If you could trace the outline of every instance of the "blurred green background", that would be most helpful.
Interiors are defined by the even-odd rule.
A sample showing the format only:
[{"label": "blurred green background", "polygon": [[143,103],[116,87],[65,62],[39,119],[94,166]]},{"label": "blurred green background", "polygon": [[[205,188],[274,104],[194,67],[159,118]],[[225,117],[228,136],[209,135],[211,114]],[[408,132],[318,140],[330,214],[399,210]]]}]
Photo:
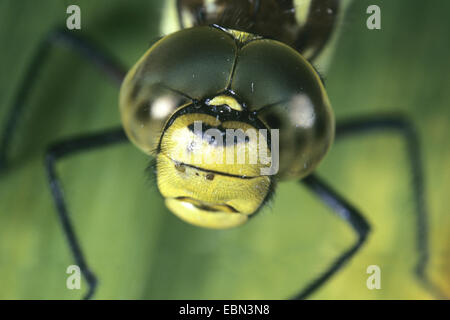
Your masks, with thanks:
[{"label": "blurred green background", "polygon": [[[74,221],[89,263],[100,279],[98,299],[259,298],[281,299],[289,297],[318,274],[356,238],[350,229],[300,185],[293,183],[280,183],[273,203],[248,225],[229,231],[204,230],[185,224],[168,211],[144,170],[149,160],[133,146],[128,144],[66,159],[58,166]],[[450,87],[449,58],[450,2],[445,0],[428,1],[418,0],[357,0],[350,8],[333,62],[327,76],[327,88],[338,119],[362,115],[399,111],[409,115],[418,127],[423,147],[428,202],[430,213],[431,259],[428,272],[450,298],[450,218],[447,200],[450,179],[449,116]],[[51,60],[29,98],[28,109],[14,143],[12,168],[0,176],[0,299],[79,299],[86,286],[80,291],[66,289],[66,269],[73,261],[57,219],[43,169],[43,149],[52,141],[78,133],[85,133],[119,124],[118,89],[94,68],[66,49],[53,50]],[[411,183],[403,140],[389,133],[346,140],[334,146],[318,171],[328,181],[365,213],[374,228],[369,241],[351,263],[311,298],[327,299],[428,299],[433,297],[419,285],[411,272],[416,262],[413,203],[411,193]],[[0,121],[5,115],[39,40],[54,26],[65,23],[67,5],[78,4],[82,11],[82,32],[97,40],[130,67],[159,35],[158,28],[162,1],[123,0],[65,1],[0,0]],[[366,7],[378,3],[382,13],[382,31],[369,31],[366,27]],[[368,290],[366,268],[373,263],[381,267],[381,290]]]}]

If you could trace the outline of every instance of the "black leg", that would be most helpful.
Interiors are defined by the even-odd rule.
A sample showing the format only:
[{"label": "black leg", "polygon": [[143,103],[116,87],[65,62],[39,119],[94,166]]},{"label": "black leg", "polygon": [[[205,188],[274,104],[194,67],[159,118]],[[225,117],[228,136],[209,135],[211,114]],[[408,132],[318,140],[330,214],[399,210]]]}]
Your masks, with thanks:
[{"label": "black leg", "polygon": [[322,201],[334,211],[353,228],[359,238],[354,245],[339,256],[325,272],[309,284],[297,295],[293,299],[305,299],[320,287],[348,262],[351,257],[357,252],[365,241],[369,233],[370,229],[369,224],[360,212],[313,173],[302,180],[301,181],[305,186],[321,198]]},{"label": "black leg", "polygon": [[49,147],[46,153],[45,161],[45,165],[50,186],[54,202],[65,234],[76,263],[79,267],[88,284],[89,288],[83,299],[90,299],[94,294],[97,282],[96,277],[89,268],[72,224],[67,207],[59,177],[56,172],[56,165],[57,161],[77,153],[92,150],[127,141],[125,134],[122,128],[117,128],[95,134],[80,136],[68,139],[55,144]]},{"label": "black leg", "polygon": [[51,32],[42,40],[35,53],[21,83],[10,110],[6,116],[6,120],[0,140],[0,171],[6,167],[8,159],[10,146],[19,122],[20,117],[24,110],[26,100],[37,80],[44,64],[48,60],[50,49],[54,46],[66,47],[76,52],[81,56],[91,62],[115,82],[120,85],[126,73],[122,67],[117,61],[87,40],[65,29],[62,29]]},{"label": "black leg", "polygon": [[426,268],[429,261],[428,226],[428,215],[425,195],[425,191],[419,139],[416,131],[413,125],[405,118],[398,116],[377,116],[357,119],[343,122],[338,124],[336,128],[336,142],[346,137],[357,136],[365,133],[386,132],[391,132],[396,133],[403,137],[406,143],[408,157],[413,176],[413,193],[415,204],[417,237],[416,244],[419,255],[417,264],[415,268],[415,273],[426,289],[427,289],[437,297],[442,298],[446,297],[439,288],[431,282],[426,273]]}]

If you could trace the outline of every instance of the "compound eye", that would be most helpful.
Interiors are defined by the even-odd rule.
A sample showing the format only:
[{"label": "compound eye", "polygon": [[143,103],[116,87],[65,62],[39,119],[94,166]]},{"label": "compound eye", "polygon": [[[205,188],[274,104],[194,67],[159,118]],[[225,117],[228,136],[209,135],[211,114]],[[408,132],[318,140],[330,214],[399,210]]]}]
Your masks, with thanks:
[{"label": "compound eye", "polygon": [[232,82],[232,90],[239,93],[242,98],[246,101],[250,109],[255,111],[260,119],[271,129],[279,129],[280,164],[279,177],[300,178],[313,171],[324,157],[334,138],[334,117],[323,83],[312,65],[293,49],[277,41],[262,39],[250,42],[241,49]]},{"label": "compound eye", "polygon": [[189,99],[178,93],[164,87],[158,84],[154,84],[145,88],[145,89],[135,93],[132,103],[125,103],[121,104],[122,122],[126,132],[131,141],[147,154],[153,153],[156,149],[165,124],[168,118],[178,109],[191,102]]},{"label": "compound eye", "polygon": [[156,43],[143,58],[136,73],[137,77],[148,83],[160,83],[188,96],[199,100],[206,96],[210,96],[224,90],[228,83],[233,66],[237,48],[233,39],[222,31],[211,27],[197,27],[179,31],[165,37]]},{"label": "compound eye", "polygon": [[253,41],[244,46],[239,53],[239,57],[234,74],[231,89],[239,94],[247,103],[251,109],[256,110],[268,105],[290,100],[296,97],[307,97],[313,105],[318,107],[324,104],[326,99],[326,94],[319,76],[310,63],[303,58],[297,51],[279,42],[270,40],[263,39]]},{"label": "compound eye", "polygon": [[165,37],[152,46],[128,73],[122,85],[120,95],[120,107],[123,124],[130,140],[146,153],[151,153],[155,148],[159,139],[164,124],[179,107],[194,99],[198,100],[222,92],[227,86],[233,66],[237,48],[233,38],[222,31],[211,27],[198,27],[179,31]]}]

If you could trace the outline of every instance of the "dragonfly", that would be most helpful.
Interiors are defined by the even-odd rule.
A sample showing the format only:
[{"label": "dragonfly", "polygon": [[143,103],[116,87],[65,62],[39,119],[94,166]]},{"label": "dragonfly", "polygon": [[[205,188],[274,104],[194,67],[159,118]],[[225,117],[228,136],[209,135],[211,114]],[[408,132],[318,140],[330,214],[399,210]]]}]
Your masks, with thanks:
[{"label": "dragonfly", "polygon": [[[27,94],[38,80],[37,72],[53,47],[61,46],[69,48],[97,67],[120,86],[120,109],[122,126],[92,134],[81,134],[50,145],[46,150],[45,169],[56,210],[75,262],[79,267],[89,286],[85,299],[93,298],[97,285],[97,274],[90,268],[77,236],[67,202],[56,167],[58,162],[71,156],[130,142],[151,158],[150,171],[155,173],[157,186],[168,208],[181,219],[196,226],[217,229],[232,228],[251,223],[272,198],[277,185],[285,180],[297,180],[352,228],[357,237],[356,242],[336,258],[327,269],[319,273],[291,298],[298,299],[308,298],[328,281],[358,253],[370,234],[370,225],[363,213],[314,172],[334,142],[369,133],[394,132],[406,140],[408,156],[414,179],[413,191],[417,217],[417,245],[419,256],[416,274],[429,289],[436,290],[425,274],[428,258],[427,212],[423,187],[423,176],[418,138],[413,124],[403,117],[382,116],[354,119],[336,123],[321,72],[326,72],[350,1],[338,0],[277,1],[273,0],[223,1],[178,1],[165,1],[161,30],[164,35],[154,43],[130,69],[123,67],[115,58],[84,37],[65,29],[53,30],[38,48],[7,117],[0,146],[0,164],[3,170],[7,170],[12,138],[25,111]],[[197,134],[191,130],[197,120],[222,134],[227,129],[279,130],[279,168],[275,174],[260,175],[261,164],[194,163],[192,157],[200,152],[207,153],[235,148],[238,143],[219,147],[210,141],[213,135]],[[257,149],[252,138],[244,137],[242,144],[248,150]],[[269,149],[274,137],[264,138]],[[201,151],[192,152],[192,142]]]}]

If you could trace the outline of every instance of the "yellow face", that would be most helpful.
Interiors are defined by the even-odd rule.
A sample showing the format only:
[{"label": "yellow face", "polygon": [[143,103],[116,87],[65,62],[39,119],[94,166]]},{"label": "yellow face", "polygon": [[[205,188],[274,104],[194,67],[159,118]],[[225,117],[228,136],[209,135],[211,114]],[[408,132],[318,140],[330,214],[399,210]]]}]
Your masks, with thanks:
[{"label": "yellow face", "polygon": [[[251,155],[259,152],[259,145],[267,145],[267,141],[258,136],[247,137],[238,143],[227,144],[225,136],[220,141],[219,128],[225,133],[227,129],[233,131],[240,129],[244,132],[252,132],[253,127],[246,123],[235,121],[222,121],[210,115],[198,113],[190,113],[176,118],[161,138],[160,149],[157,156],[157,181],[159,190],[165,198],[167,207],[179,217],[185,221],[198,226],[221,229],[234,227],[245,223],[250,215],[257,211],[268,194],[271,182],[269,177],[261,174],[261,169],[267,166],[258,161],[252,161]],[[216,136],[207,133],[213,133],[217,133]]]}]

